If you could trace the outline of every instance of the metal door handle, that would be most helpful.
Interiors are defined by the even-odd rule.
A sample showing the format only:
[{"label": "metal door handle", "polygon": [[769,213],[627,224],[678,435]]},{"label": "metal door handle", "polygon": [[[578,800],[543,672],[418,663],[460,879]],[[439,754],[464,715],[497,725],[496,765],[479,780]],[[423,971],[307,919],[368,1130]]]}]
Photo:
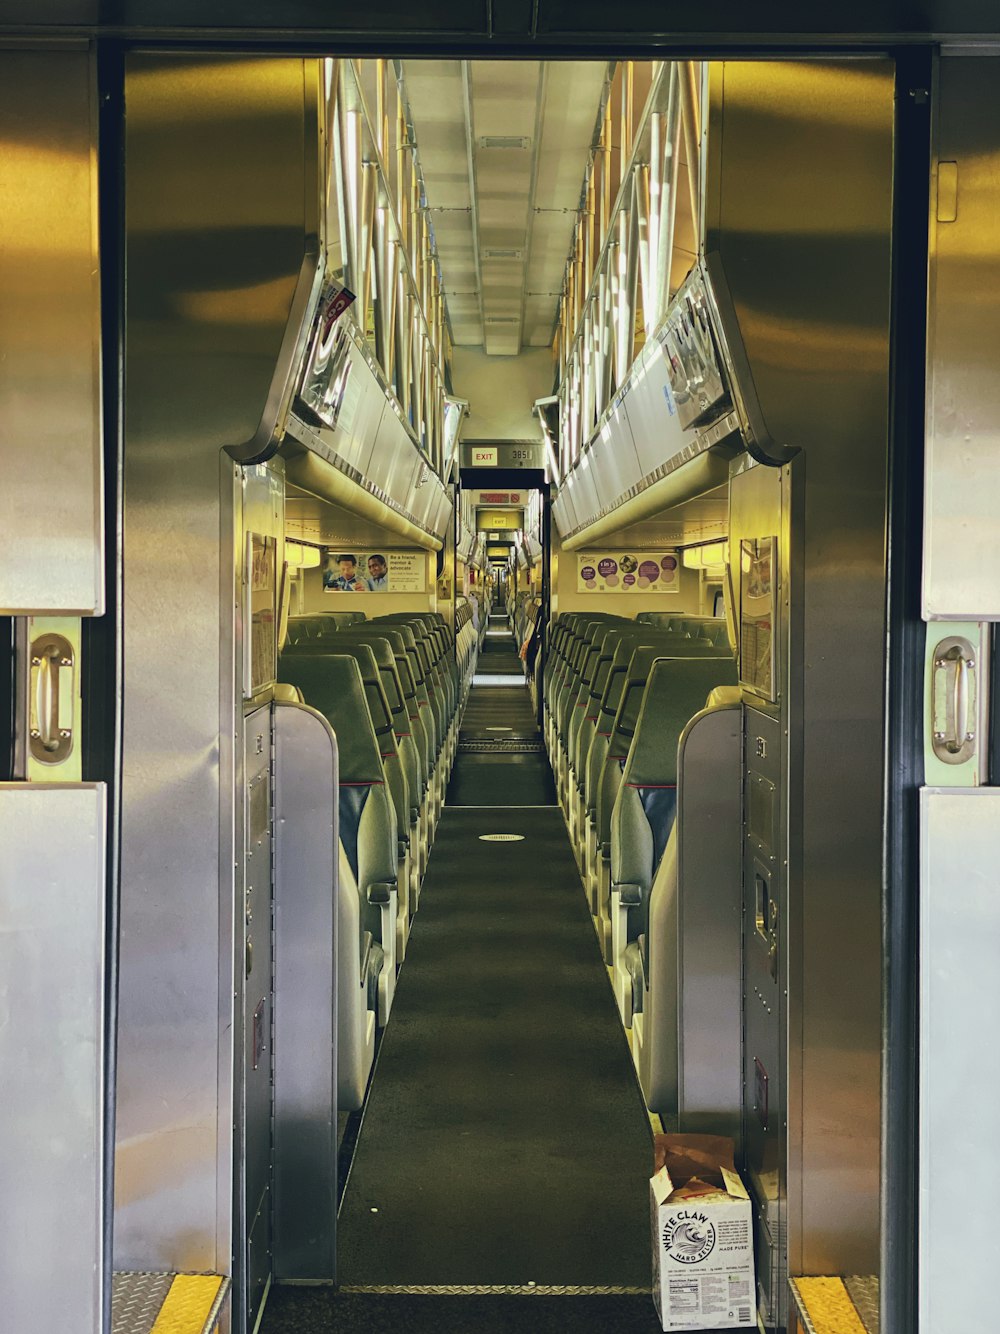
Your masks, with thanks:
[{"label": "metal door handle", "polygon": [[75,655],[70,641],[58,633],[45,633],[32,642],[30,654],[31,689],[31,716],[29,730],[29,742],[33,758],[45,764],[61,764],[70,754],[73,744],[73,715]]},{"label": "metal door handle", "polygon": [[934,651],[932,686],[932,747],[937,758],[948,764],[964,763],[974,753],[976,744],[976,708],[977,684],[975,651],[968,640],[959,636],[951,636],[939,642]]}]

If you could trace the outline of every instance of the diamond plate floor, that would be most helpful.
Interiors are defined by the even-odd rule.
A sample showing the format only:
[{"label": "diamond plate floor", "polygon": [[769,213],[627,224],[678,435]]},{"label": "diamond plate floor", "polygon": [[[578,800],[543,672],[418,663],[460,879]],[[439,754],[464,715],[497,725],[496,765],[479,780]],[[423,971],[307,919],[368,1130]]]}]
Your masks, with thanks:
[{"label": "diamond plate floor", "polygon": [[229,1291],[229,1280],[216,1275],[139,1272],[118,1272],[113,1275],[111,1334],[209,1334],[215,1330]]},{"label": "diamond plate floor", "polygon": [[168,1294],[174,1277],[172,1273],[115,1273],[112,1282],[112,1313],[111,1334],[149,1334]]}]

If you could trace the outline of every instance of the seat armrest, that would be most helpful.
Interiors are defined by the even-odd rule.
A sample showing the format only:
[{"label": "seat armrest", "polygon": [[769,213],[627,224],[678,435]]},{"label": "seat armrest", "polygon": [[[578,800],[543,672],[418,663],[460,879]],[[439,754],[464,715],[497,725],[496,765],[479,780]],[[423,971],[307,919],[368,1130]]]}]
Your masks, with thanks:
[{"label": "seat armrest", "polygon": [[399,860],[402,860],[406,855],[409,849],[410,844],[409,833],[400,833],[397,840],[397,855]]},{"label": "seat armrest", "polygon": [[377,882],[368,886],[367,892],[368,902],[373,905],[385,905],[391,903],[391,894],[397,890],[396,882]]},{"label": "seat armrest", "polygon": [[612,884],[612,893],[616,893],[619,897],[619,902],[622,907],[628,908],[641,906],[642,900],[642,888],[639,884],[624,882]]}]

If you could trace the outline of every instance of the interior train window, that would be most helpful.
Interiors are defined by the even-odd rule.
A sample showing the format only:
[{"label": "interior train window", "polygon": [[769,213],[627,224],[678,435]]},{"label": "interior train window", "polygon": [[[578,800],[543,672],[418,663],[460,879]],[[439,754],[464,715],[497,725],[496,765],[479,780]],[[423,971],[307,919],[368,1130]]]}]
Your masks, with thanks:
[{"label": "interior train window", "polygon": [[276,673],[276,621],[277,617],[276,538],[249,532],[247,539],[247,562],[245,630],[245,694],[248,698],[275,680]]},{"label": "interior train window", "polygon": [[776,537],[742,539],[740,555],[740,646],[739,650],[740,680],[744,685],[773,702],[775,698],[775,666],[773,640],[777,546]]}]

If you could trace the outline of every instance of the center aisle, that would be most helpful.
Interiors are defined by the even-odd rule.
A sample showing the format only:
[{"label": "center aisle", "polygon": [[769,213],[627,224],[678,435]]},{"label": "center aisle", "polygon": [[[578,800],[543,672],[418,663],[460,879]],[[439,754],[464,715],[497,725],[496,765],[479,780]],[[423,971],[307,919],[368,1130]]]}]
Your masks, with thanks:
[{"label": "center aisle", "polygon": [[[648,1186],[652,1157],[649,1125],[599,951],[511,635],[493,618],[462,728],[458,755],[341,1208],[338,1227],[338,1294],[277,1289],[270,1299],[265,1331],[374,1330],[656,1330],[651,1300]],[[425,1289],[462,1289],[463,1296],[411,1295]],[[579,1288],[606,1290],[600,1296],[562,1293]],[[492,834],[515,834],[514,840],[482,841]],[[468,1290],[508,1289],[487,1297]]]}]

